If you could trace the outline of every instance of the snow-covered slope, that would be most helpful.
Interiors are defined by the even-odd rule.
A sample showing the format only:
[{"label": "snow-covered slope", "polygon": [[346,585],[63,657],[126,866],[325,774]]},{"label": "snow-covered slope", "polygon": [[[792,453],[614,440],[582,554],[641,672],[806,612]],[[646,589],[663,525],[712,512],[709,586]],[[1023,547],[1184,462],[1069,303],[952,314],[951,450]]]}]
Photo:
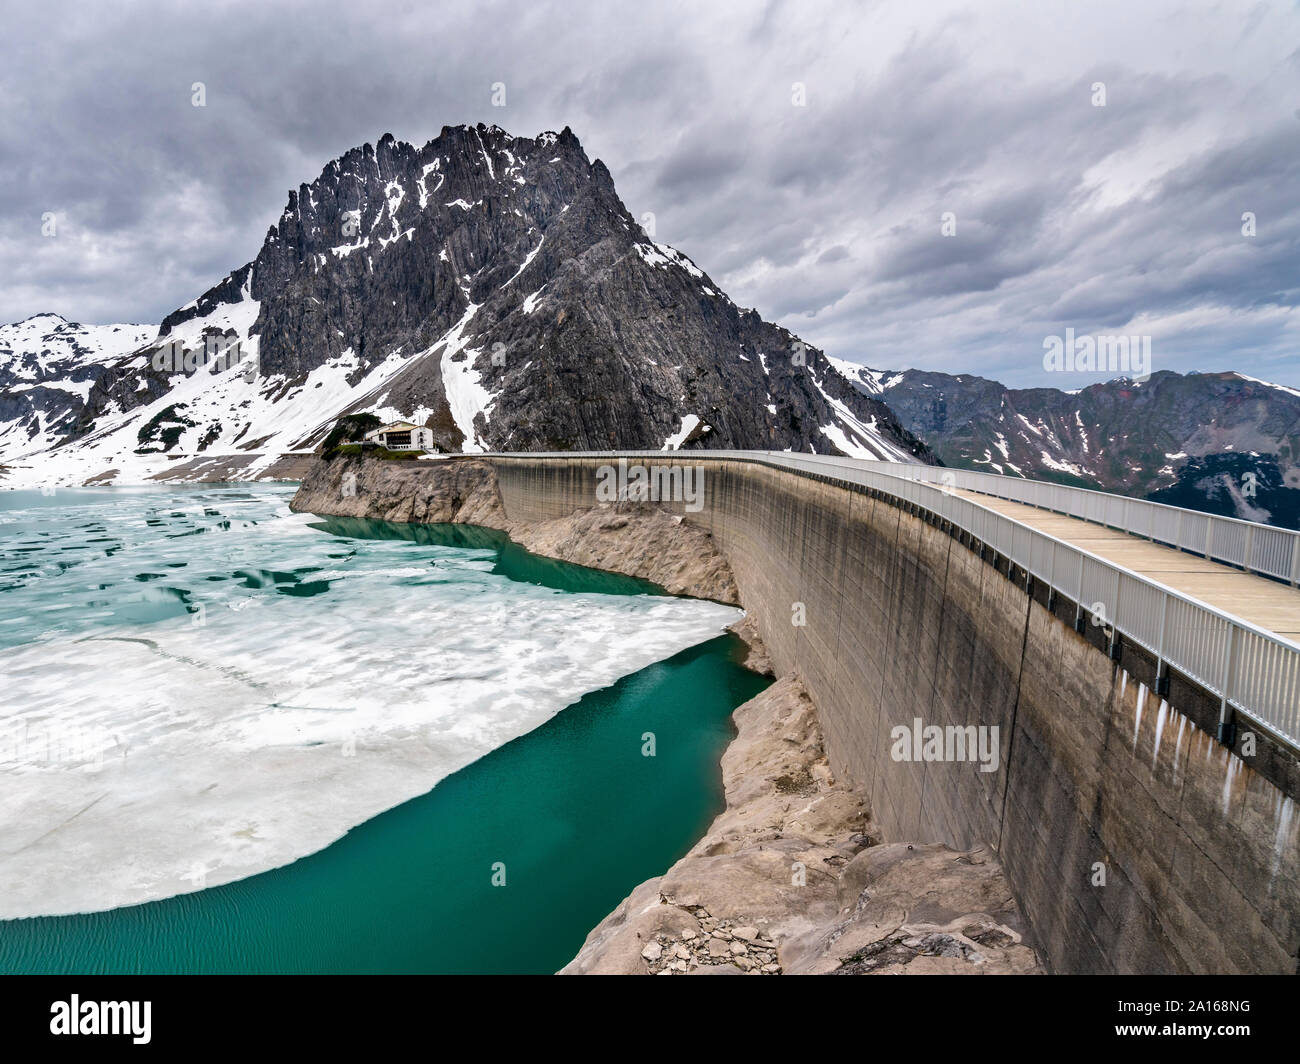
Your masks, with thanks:
[{"label": "snow-covered slope", "polygon": [[834,417],[828,424],[821,426],[821,434],[831,441],[838,450],[851,457],[875,460],[914,462],[918,460],[915,450],[898,441],[896,433],[883,431],[875,416],[868,415],[865,421],[842,397],[842,389],[828,390],[826,385],[832,381],[847,380],[852,384],[858,384],[875,372],[846,361],[828,356],[829,373],[814,381],[832,409]]},{"label": "snow-covered slope", "polygon": [[0,464],[26,453],[48,450],[72,429],[90,391],[108,365],[148,341],[156,334],[157,326],[123,324],[96,326],[70,322],[55,314],[46,313],[0,327]]}]

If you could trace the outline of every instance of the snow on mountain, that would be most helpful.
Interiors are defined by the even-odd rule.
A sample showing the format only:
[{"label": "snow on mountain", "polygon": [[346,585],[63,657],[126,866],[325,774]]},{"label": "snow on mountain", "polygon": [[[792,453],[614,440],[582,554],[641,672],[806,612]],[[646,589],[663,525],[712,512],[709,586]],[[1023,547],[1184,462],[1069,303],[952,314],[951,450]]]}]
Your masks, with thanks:
[{"label": "snow on mountain", "polygon": [[[751,310],[739,309],[689,256],[649,238],[626,210],[603,163],[589,160],[571,130],[517,138],[494,126],[459,126],[418,148],[386,135],[330,162],[313,182],[295,189],[255,258],[164,319],[159,328],[105,327],[59,355],[29,322],[11,327],[10,359],[27,376],[0,380],[0,437],[6,484],[140,481],[153,476],[252,477],[269,474],[285,456],[310,454],[340,414],[364,409],[428,426],[444,450],[752,447],[928,461],[928,452],[877,398],[862,394],[825,356]],[[58,412],[43,398],[39,416],[18,390],[39,373],[47,390],[67,397]]]},{"label": "snow on mountain", "polygon": [[70,322],[56,314],[45,313],[0,328],[0,464],[24,453],[47,450],[70,431],[90,391],[107,365],[148,341],[156,332],[156,326],[125,324],[96,326]]},{"label": "snow on mountain", "polygon": [[883,396],[909,430],[926,441],[944,463],[1008,475],[1059,481],[1119,493],[1151,497],[1226,514],[1293,526],[1300,517],[1300,391],[1233,372],[1182,374],[1159,370],[1142,383],[1121,378],[1070,391],[1047,388],[1011,389],[986,378],[921,371],[875,371],[848,362],[837,365],[866,395]]},{"label": "snow on mountain", "polygon": [[[828,360],[836,371],[853,383],[866,394],[876,396],[883,394],[887,387],[886,380],[892,376],[885,372],[872,369],[863,365],[838,358],[828,356]],[[893,374],[894,379],[899,375]]]},{"label": "snow on mountain", "polygon": [[[913,452],[896,441],[892,434],[882,432],[875,417],[861,419],[842,398],[830,394],[824,386],[824,380],[814,380],[836,416],[831,422],[821,427],[822,434],[847,456],[873,460],[912,462],[918,460]],[[827,356],[827,361],[837,378],[845,378],[865,389],[875,388],[878,395],[882,389],[875,371]],[[852,367],[860,372],[850,377],[847,367]]]}]

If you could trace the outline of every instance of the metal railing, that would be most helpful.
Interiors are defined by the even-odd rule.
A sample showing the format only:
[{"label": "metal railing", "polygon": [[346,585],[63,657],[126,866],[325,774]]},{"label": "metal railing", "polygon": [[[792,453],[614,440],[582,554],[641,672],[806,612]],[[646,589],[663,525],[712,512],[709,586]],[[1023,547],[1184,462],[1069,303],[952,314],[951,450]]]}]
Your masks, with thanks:
[{"label": "metal railing", "polygon": [[889,465],[915,479],[978,492],[1056,512],[1111,528],[1295,585],[1300,582],[1300,532],[1253,522],[1093,490],[974,471],[911,464],[872,463],[881,467]]},{"label": "metal railing", "polygon": [[[660,463],[689,463],[725,460],[750,462],[853,484],[920,507],[960,528],[1025,571],[1155,656],[1159,676],[1172,667],[1221,699],[1224,714],[1230,705],[1292,747],[1300,750],[1300,645],[1014,519],[947,489],[963,485],[941,479],[948,469],[780,452],[746,451],[517,453],[503,458],[628,458]],[[1103,504],[1091,520],[1124,519],[1123,507],[1107,510]],[[1124,502],[1139,502],[1093,492],[1083,493]],[[1246,542],[1267,542],[1257,535]]]}]

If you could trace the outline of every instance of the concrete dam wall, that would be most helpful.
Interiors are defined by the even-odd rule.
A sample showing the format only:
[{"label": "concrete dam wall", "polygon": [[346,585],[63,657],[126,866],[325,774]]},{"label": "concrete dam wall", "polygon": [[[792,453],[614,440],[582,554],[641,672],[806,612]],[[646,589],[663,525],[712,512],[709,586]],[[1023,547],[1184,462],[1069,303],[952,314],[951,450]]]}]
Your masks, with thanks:
[{"label": "concrete dam wall", "polygon": [[[1057,972],[1295,972],[1300,945],[1300,861],[1294,803],[1300,777],[1293,754],[1267,741],[1259,756],[1242,758],[1214,738],[1219,702],[1175,673],[1164,698],[1151,693],[1155,664],[1136,647],[1109,648],[1099,629],[1075,630],[1075,604],[1046,593],[987,547],[916,505],[824,477],[693,452],[708,467],[703,505],[659,504],[708,530],[732,564],[736,583],[780,673],[796,671],[816,703],[833,769],[868,792],[877,818],[890,839],[970,848],[982,842],[997,849],[1047,966]],[[597,505],[598,471],[607,457],[489,457],[509,519],[536,523]],[[944,739],[927,743],[936,725]]]}]

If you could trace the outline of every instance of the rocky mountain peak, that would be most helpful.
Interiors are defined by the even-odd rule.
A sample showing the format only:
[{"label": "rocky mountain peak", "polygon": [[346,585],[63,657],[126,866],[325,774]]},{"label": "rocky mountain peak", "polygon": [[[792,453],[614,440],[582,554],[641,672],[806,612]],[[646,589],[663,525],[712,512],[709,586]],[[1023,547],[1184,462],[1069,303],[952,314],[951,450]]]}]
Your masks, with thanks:
[{"label": "rocky mountain peak", "polygon": [[[386,134],[327,163],[316,177],[292,190],[254,258],[163,319],[154,342],[96,376],[69,436],[127,465],[142,454],[279,454],[311,450],[341,413],[366,410],[428,426],[445,449],[586,449],[664,447],[763,447],[910,459],[929,455],[878,400],[860,395],[821,353],[752,311],[741,311],[689,257],[647,235],[622,204],[607,166],[589,157],[571,128],[519,138],[494,125],[450,125],[421,147]],[[174,369],[158,354],[180,349],[238,350],[242,369]]]}]

